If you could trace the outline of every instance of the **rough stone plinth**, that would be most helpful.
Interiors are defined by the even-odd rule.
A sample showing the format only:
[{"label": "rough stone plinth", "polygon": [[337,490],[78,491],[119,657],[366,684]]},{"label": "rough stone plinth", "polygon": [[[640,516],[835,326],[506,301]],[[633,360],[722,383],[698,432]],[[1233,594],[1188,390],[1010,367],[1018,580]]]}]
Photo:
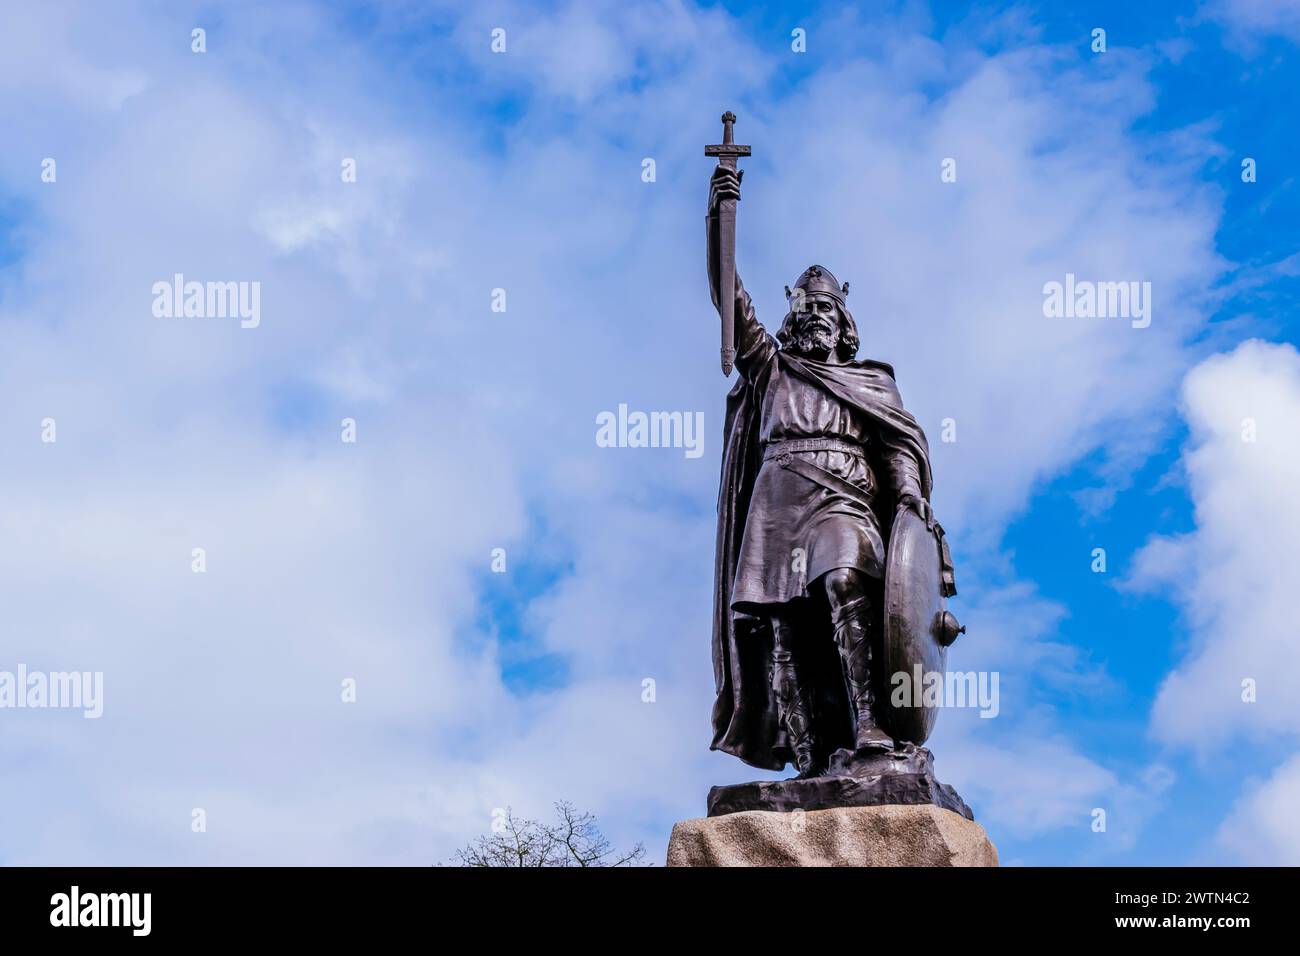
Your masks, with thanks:
[{"label": "rough stone plinth", "polygon": [[998,866],[998,852],[980,825],[952,811],[929,805],[886,805],[789,812],[749,811],[677,822],[673,829],[668,850],[668,866]]}]

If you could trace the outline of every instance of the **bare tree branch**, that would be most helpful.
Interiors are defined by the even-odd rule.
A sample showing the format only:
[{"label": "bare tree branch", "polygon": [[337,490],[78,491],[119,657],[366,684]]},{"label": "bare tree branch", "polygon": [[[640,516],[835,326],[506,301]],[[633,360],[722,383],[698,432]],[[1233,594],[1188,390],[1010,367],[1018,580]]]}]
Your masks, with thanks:
[{"label": "bare tree branch", "polygon": [[537,821],[516,818],[508,807],[503,820],[491,835],[482,836],[454,854],[458,865],[474,867],[552,867],[629,866],[643,864],[645,848],[640,842],[625,852],[614,852],[607,838],[598,829],[594,814],[577,810],[570,802],[562,801],[554,805],[558,822],[550,826]]}]

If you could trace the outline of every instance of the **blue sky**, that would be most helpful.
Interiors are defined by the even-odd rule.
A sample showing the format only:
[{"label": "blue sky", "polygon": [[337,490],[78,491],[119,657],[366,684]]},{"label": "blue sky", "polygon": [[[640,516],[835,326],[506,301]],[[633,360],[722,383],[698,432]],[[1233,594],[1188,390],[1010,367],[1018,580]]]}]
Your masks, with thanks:
[{"label": "blue sky", "polygon": [[[939,773],[970,801],[1008,864],[1300,863],[1300,833],[1287,809],[1300,799],[1300,650],[1291,642],[1287,545],[1300,531],[1289,489],[1300,474],[1300,359],[1295,351],[1297,278],[1294,92],[1300,82],[1300,5],[1242,1],[1175,4],[613,4],[294,3],[58,5],[5,10],[0,42],[0,371],[6,382],[0,595],[9,620],[0,668],[103,670],[105,715],[2,710],[0,805],[0,861],[18,863],[428,863],[487,830],[497,807],[537,815],[562,798],[593,809],[616,842],[644,841],[659,858],[674,820],[701,814],[707,787],[757,773],[707,748],[712,687],[707,634],[722,397],[700,223],[720,111],[738,112],[737,139],[753,144],[739,220],[738,265],[769,328],[783,315],[781,289],[814,261],[848,281],[866,356],[887,360],[935,448],[936,508],[954,543],[965,635],[949,664],[1002,675],[999,718],[945,712],[933,742]],[[1041,286],[1065,275],[1153,283],[1153,323],[1044,318]],[[179,272],[199,281],[260,281],[262,323],[154,317],[150,286]],[[596,415],[620,406],[705,413],[705,450],[597,448]],[[358,442],[340,442],[341,419],[357,420]],[[957,442],[938,442],[942,419],[956,419]],[[1258,681],[1258,702],[1240,701],[1241,679]],[[943,158],[957,159],[957,183],[940,182]],[[1241,182],[1242,158],[1257,160],[1258,182]],[[208,572],[191,572],[192,548],[207,550]],[[506,29],[507,52],[490,52],[492,29]],[[57,420],[58,442],[39,440],[44,418]],[[40,181],[44,158],[57,159],[57,182]],[[206,29],[207,52],[190,51],[193,28]],[[1090,570],[1095,547],[1107,549],[1106,574]],[[793,29],[807,30],[807,53],[790,50]],[[340,181],[343,159],[357,160],[357,182]],[[356,680],[357,702],[340,701],[342,680]]]}]

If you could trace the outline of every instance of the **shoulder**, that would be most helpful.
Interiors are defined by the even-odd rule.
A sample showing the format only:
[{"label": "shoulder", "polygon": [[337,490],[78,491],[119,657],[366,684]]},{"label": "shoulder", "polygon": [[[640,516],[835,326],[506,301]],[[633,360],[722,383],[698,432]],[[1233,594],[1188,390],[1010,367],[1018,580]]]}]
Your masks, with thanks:
[{"label": "shoulder", "polygon": [[871,394],[886,405],[901,407],[902,401],[893,366],[887,362],[865,359],[855,361],[845,366],[849,378],[865,393]]},{"label": "shoulder", "polygon": [[892,380],[896,380],[896,374],[893,366],[886,362],[868,359],[862,359],[848,363],[850,367],[854,367],[877,373],[882,373]]}]

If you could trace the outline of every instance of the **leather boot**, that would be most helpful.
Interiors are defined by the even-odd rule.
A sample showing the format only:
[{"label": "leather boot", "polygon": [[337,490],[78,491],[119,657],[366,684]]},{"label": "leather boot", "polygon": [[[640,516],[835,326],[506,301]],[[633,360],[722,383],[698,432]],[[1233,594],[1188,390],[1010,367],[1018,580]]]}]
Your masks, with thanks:
[{"label": "leather boot", "polygon": [[862,598],[841,609],[835,624],[835,638],[839,649],[847,686],[850,706],[855,722],[855,750],[882,752],[894,749],[894,741],[876,722],[873,712],[874,692],[871,677],[871,636],[868,624],[871,609],[867,598]]},{"label": "leather boot", "polygon": [[777,649],[772,655],[772,684],[778,718],[794,753],[794,763],[801,777],[813,776],[816,772],[808,698],[798,679],[798,675],[792,655],[787,649]]}]

